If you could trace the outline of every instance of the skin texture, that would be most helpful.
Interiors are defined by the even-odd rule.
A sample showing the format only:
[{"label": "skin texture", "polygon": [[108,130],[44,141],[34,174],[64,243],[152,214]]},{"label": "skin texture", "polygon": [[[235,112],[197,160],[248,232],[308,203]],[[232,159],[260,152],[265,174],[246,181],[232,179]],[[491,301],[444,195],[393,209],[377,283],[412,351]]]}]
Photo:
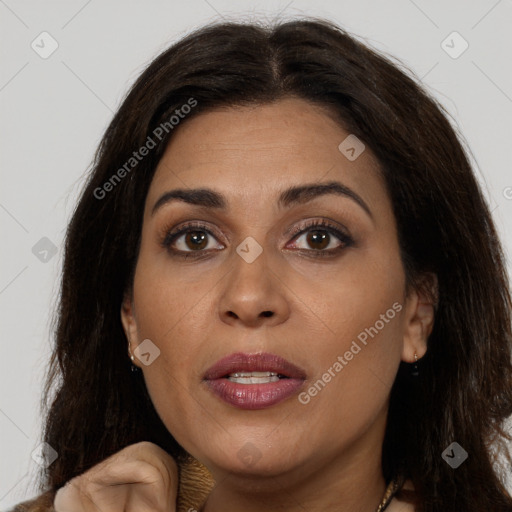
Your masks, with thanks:
[{"label": "skin texture", "polygon": [[91,512],[104,511],[117,512],[130,511],[175,512],[178,477],[178,469],[174,460],[163,450],[154,444],[147,442],[141,442],[127,447],[101,462],[83,474],[71,480],[56,493],[54,504],[55,512]]},{"label": "skin texture", "polygon": [[[156,409],[169,431],[187,451],[207,466],[218,483],[206,502],[205,511],[312,510],[372,511],[378,505],[385,489],[380,463],[389,394],[400,362],[423,357],[433,324],[433,307],[419,292],[407,294],[392,206],[376,161],[368,147],[355,161],[349,161],[337,146],[350,134],[318,107],[294,97],[266,105],[215,110],[188,120],[177,130],[158,165],[146,199],[140,250],[133,287],[122,306],[121,319],[132,351],[147,338],[160,349],[160,356],[147,366],[138,361]],[[295,395],[267,409],[252,411],[236,409],[214,396],[202,380],[207,369],[219,359],[234,352],[277,354],[302,368],[308,376],[301,391],[308,390],[348,350],[361,332],[374,325],[396,303],[402,309],[366,344],[320,392],[304,405]],[[277,197],[287,187],[337,181],[356,192],[370,208],[371,216],[351,198],[330,194],[287,208],[278,208]],[[211,232],[202,250],[206,257],[183,259],[161,244],[167,232],[189,221],[199,221]],[[225,196],[228,206],[225,212],[177,201],[163,205],[152,215],[151,210],[163,193],[177,188],[211,188]],[[354,239],[333,257],[313,257],[319,251],[307,235],[318,228],[331,234],[326,249],[344,245],[328,227],[306,228],[305,222],[313,219],[326,220]],[[250,235],[264,250],[251,264],[242,259],[235,249]],[[184,233],[172,243],[175,250],[195,252],[193,241]],[[302,226],[308,231],[290,237],[286,229]],[[409,507],[394,503],[393,509],[406,511]],[[246,463],[248,450],[255,458],[252,464]]]}]

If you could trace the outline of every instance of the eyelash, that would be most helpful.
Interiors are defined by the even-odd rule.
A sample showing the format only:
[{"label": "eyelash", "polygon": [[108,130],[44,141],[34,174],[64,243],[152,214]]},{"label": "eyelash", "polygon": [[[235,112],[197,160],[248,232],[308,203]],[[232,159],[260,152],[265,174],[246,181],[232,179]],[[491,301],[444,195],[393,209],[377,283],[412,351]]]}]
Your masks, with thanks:
[{"label": "eyelash", "polygon": [[[344,249],[353,245],[354,241],[348,234],[344,233],[327,221],[323,220],[312,220],[297,228],[293,229],[290,235],[293,239],[305,233],[315,230],[327,232],[339,239],[341,245],[333,249],[327,250],[303,249],[296,249],[302,253],[308,253],[308,256],[317,257],[332,257],[336,255]],[[160,243],[161,247],[168,250],[172,256],[180,257],[184,259],[193,258],[201,258],[207,256],[209,251],[202,250],[192,251],[183,251],[172,249],[171,246],[181,235],[186,234],[191,231],[201,231],[215,238],[215,234],[203,224],[199,222],[188,222],[177,230],[170,230],[167,228],[163,230],[164,234]]]}]

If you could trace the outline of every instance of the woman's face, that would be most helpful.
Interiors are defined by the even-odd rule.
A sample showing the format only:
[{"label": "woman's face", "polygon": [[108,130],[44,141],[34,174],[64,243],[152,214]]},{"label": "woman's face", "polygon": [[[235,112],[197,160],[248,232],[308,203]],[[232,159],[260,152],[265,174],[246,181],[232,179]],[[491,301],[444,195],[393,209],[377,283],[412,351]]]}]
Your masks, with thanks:
[{"label": "woman's face", "polygon": [[[217,110],[192,118],[178,128],[156,170],[146,199],[141,240],[132,298],[123,304],[122,321],[156,410],[176,440],[215,474],[226,470],[241,474],[277,475],[299,471],[304,476],[330,463],[353,465],[380,458],[389,393],[401,359],[412,361],[414,352],[423,355],[415,294],[405,298],[405,282],[392,207],[374,157],[345,131],[320,109],[302,100],[292,98],[260,106]],[[182,189],[175,199],[165,194]],[[189,230],[176,235],[190,222]]]}]

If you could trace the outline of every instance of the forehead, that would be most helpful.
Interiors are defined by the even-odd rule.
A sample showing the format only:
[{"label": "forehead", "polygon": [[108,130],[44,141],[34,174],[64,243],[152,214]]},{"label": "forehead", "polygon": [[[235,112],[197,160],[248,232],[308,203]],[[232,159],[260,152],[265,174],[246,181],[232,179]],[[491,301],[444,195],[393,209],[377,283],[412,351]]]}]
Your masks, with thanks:
[{"label": "forehead", "polygon": [[355,160],[349,159],[338,147],[351,135],[327,113],[325,109],[300,99],[290,98],[271,103],[253,106],[223,108],[200,114],[188,120],[179,127],[168,145],[157,167],[148,195],[148,206],[164,191],[173,188],[192,188],[207,186],[224,192],[234,198],[247,199],[253,195],[260,200],[273,197],[282,189],[304,183],[338,181],[351,188],[356,189],[371,203],[386,192],[376,160],[367,147]]}]

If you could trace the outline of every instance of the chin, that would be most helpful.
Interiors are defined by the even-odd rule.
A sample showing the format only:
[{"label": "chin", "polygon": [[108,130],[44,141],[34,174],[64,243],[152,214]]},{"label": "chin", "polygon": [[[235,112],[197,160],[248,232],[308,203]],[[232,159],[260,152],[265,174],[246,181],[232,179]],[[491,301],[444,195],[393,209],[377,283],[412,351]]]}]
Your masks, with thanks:
[{"label": "chin", "polygon": [[217,445],[219,449],[213,450],[211,444],[202,454],[191,453],[213,472],[225,473],[226,472],[234,474],[242,478],[260,479],[273,478],[287,473],[302,464],[292,446],[281,444],[281,449],[275,449],[278,443],[258,442],[257,440],[247,441],[248,437],[244,436],[239,438],[233,437],[230,442]]}]

